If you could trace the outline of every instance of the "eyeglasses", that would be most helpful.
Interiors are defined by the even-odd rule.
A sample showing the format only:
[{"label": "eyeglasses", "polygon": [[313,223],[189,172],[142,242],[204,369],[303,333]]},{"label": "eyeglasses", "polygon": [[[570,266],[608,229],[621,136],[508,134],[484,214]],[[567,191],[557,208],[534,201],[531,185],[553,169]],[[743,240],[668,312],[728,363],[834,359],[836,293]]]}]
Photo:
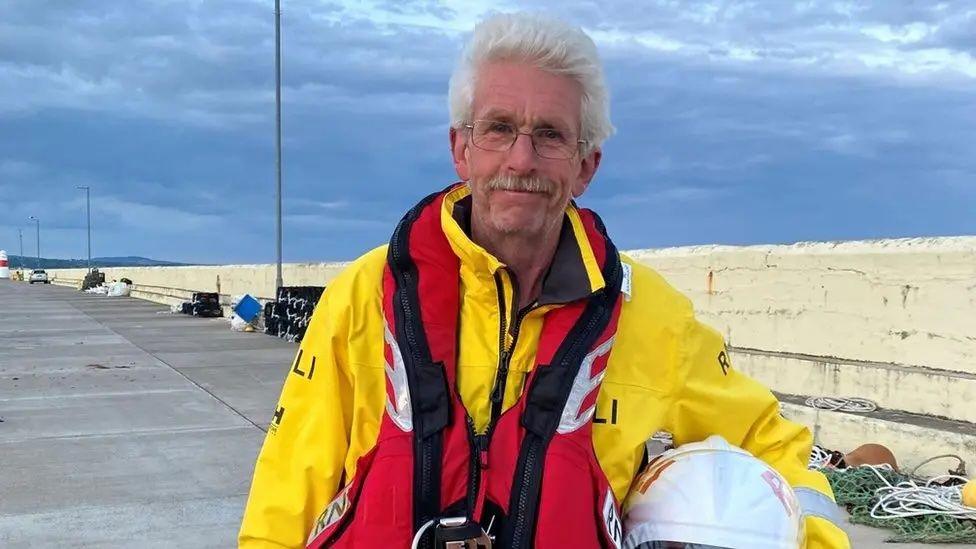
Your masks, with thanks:
[{"label": "eyeglasses", "polygon": [[513,124],[494,120],[477,120],[470,124],[463,125],[471,132],[472,143],[477,147],[484,150],[498,152],[508,151],[514,144],[520,134],[530,136],[533,148],[536,154],[543,158],[561,160],[569,159],[576,155],[580,145],[585,144],[586,140],[580,140],[569,131],[551,127],[534,129],[530,132],[520,132]]}]

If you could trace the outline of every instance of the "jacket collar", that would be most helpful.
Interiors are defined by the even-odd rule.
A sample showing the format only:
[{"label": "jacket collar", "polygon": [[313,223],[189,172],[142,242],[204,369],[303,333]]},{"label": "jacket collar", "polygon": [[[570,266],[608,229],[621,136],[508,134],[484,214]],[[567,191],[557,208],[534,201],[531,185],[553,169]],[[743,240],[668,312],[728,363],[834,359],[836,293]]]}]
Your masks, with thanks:
[{"label": "jacket collar", "polygon": [[[544,277],[538,305],[568,303],[588,296],[604,287],[605,281],[575,204],[571,203],[567,208],[553,261]],[[441,214],[442,229],[451,247],[460,260],[462,278],[492,279],[497,270],[506,267],[503,263],[470,238],[471,194],[467,184],[459,184],[448,191],[442,203]]]}]

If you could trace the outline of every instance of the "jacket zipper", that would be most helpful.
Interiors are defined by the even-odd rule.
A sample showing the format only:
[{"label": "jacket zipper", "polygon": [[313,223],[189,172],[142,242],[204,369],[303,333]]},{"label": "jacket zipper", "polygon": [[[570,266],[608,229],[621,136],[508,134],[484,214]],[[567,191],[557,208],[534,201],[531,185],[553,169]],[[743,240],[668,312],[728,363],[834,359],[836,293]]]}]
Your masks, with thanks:
[{"label": "jacket zipper", "polygon": [[482,471],[488,467],[487,457],[487,453],[489,434],[476,434],[474,422],[470,415],[466,417],[469,436],[470,450],[470,459],[469,476],[467,500],[467,506],[469,517],[473,520],[478,521],[480,517],[475,517],[475,512],[478,505],[478,497],[480,492]]},{"label": "jacket zipper", "polygon": [[[498,418],[501,414],[511,359],[516,344],[521,322],[524,315],[523,311],[517,312],[510,330],[507,325],[505,313],[506,309],[504,298],[504,285],[498,272],[494,274],[498,296],[498,301],[501,318],[499,330],[499,360],[494,387],[490,395],[491,405],[491,410],[489,426],[489,433]],[[517,311],[518,290],[517,283],[512,277],[513,292],[512,299],[512,311]],[[512,340],[511,346],[506,345],[506,332],[511,332]]]},{"label": "jacket zipper", "polygon": [[[494,386],[490,394],[491,410],[489,423],[485,433],[477,434],[471,415],[467,417],[471,447],[468,493],[468,510],[473,514],[479,502],[477,501],[480,487],[481,473],[488,465],[487,455],[490,442],[496,422],[501,415],[510,363],[517,341],[522,319],[533,307],[518,311],[511,328],[512,342],[511,346],[506,345],[506,334],[509,330],[507,324],[504,286],[500,274],[496,271],[494,278],[496,285],[500,317],[499,338],[499,361]],[[518,296],[517,282],[513,279],[512,311],[516,309]],[[476,521],[481,517],[470,517]]]},{"label": "jacket zipper", "polygon": [[[531,509],[529,509],[529,492],[526,488],[535,474],[539,464],[540,452],[543,445],[543,439],[534,436],[526,452],[526,456],[522,473],[521,484],[522,489],[518,496],[517,512],[514,514],[515,524],[513,528],[512,548],[530,547],[524,539],[526,535],[526,522],[530,513],[534,515],[538,501],[538,497],[534,498]],[[600,315],[593,315],[576,341],[588,340],[594,328],[598,323],[598,317],[602,317],[602,310]],[[575,357],[577,353],[571,351],[566,353],[561,360],[563,363],[560,367],[566,367],[565,357]],[[578,343],[571,349],[575,352]]]},{"label": "jacket zipper", "polygon": [[[538,487],[533,487],[534,497],[529,501],[529,485],[533,478],[538,477],[541,457],[540,453],[543,449],[544,438],[533,436],[526,451],[524,465],[520,482],[517,486],[520,488],[515,512],[510,514],[515,522],[512,529],[511,548],[516,549],[531,546],[531,540],[527,539],[530,534],[527,521],[535,522],[535,515],[539,501]],[[599,309],[591,315],[586,325],[578,334],[571,333],[567,335],[575,343],[564,354],[554,357],[553,364],[558,364],[562,367],[566,367],[573,361],[579,361],[579,347],[583,341],[588,345],[595,329],[603,324],[604,316],[612,313],[613,303],[606,305],[599,305]],[[617,267],[606,273],[605,277],[609,284],[613,284],[617,279]]]}]

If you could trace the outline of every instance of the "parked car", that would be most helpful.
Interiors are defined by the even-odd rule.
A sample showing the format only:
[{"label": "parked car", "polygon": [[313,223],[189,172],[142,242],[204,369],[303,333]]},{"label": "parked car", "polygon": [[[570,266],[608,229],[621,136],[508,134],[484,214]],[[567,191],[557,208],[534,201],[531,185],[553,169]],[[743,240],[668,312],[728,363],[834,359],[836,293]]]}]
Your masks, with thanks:
[{"label": "parked car", "polygon": [[48,275],[45,270],[41,269],[36,269],[31,272],[29,279],[30,284],[39,283],[50,284],[50,281]]}]

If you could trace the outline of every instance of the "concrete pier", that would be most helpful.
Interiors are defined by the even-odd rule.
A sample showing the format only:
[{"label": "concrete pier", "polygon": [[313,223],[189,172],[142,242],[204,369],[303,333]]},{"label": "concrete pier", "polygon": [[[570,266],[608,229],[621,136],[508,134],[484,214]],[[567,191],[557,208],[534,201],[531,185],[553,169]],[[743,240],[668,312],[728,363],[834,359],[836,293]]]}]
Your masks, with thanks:
[{"label": "concrete pier", "polygon": [[[0,547],[6,549],[68,547],[226,548],[236,546],[236,536],[256,456],[297,346],[263,334],[232,332],[224,319],[207,319],[171,314],[166,306],[134,298],[90,295],[66,287],[29,285],[0,279]],[[887,533],[863,527],[850,527],[855,548],[881,548]],[[802,406],[786,404],[795,414]],[[899,545],[905,549],[924,546]]]},{"label": "concrete pier", "polygon": [[296,346],[263,334],[231,332],[225,319],[206,319],[170,314],[164,306],[132,298],[109,298],[81,293],[66,288],[0,281],[0,548],[49,547],[233,547],[255,458]]}]

